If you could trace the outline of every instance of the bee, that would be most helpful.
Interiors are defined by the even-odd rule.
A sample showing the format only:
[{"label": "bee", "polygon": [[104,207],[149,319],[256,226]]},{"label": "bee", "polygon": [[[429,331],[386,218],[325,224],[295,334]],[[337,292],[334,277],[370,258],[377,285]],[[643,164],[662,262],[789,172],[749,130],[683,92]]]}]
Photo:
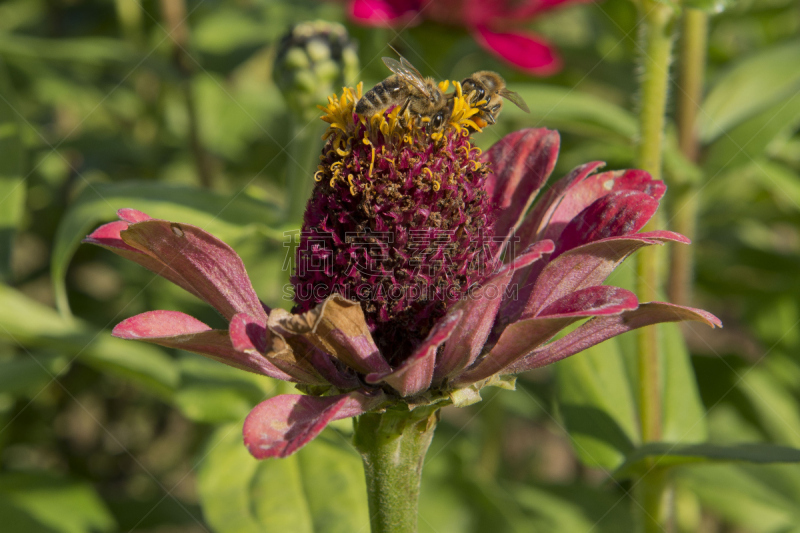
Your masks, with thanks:
[{"label": "bee", "polygon": [[482,128],[489,124],[495,124],[502,108],[504,99],[509,100],[526,113],[530,112],[529,108],[519,94],[506,88],[505,80],[498,74],[492,71],[477,71],[461,82],[462,90],[465,95],[471,95],[470,103],[474,104],[486,99],[486,103],[480,106],[480,112],[476,117],[478,126]]},{"label": "bee", "polygon": [[370,116],[385,110],[393,105],[401,105],[400,114],[404,114],[407,109],[415,119],[418,125],[423,126],[430,133],[439,131],[443,128],[452,112],[452,103],[445,96],[435,81],[431,78],[424,78],[417,69],[401,56],[399,61],[386,57],[382,58],[384,63],[394,74],[383,80],[367,92],[357,103],[355,109],[356,113],[363,116]]}]

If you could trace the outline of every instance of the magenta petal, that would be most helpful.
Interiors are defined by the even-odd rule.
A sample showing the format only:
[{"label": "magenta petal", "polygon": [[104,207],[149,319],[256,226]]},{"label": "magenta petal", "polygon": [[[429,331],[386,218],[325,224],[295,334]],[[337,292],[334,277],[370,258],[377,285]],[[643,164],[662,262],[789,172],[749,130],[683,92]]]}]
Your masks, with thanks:
[{"label": "magenta petal", "polygon": [[266,315],[248,277],[243,263],[235,251],[225,243],[199,228],[186,224],[179,224],[161,220],[149,220],[134,224],[121,234],[123,240],[129,245],[153,256],[179,274],[193,290],[229,320],[238,313],[246,313],[260,320],[266,321]]},{"label": "magenta petal", "polygon": [[127,319],[117,325],[112,331],[112,335],[123,339],[144,341],[170,348],[180,349],[197,353],[236,368],[287,381],[298,381],[276,367],[260,354],[254,353],[242,353],[233,347],[227,331],[213,329],[195,318],[180,312],[163,310],[143,313]]},{"label": "magenta petal", "polygon": [[453,383],[462,385],[480,381],[500,372],[533,352],[541,345],[567,326],[587,316],[617,314],[627,310],[636,309],[638,301],[633,293],[622,288],[607,286],[599,286],[584,289],[571,294],[549,306],[540,316],[518,321],[507,327],[489,353],[474,367],[455,379]]},{"label": "magenta petal", "polygon": [[564,194],[547,222],[547,226],[538,238],[558,239],[565,226],[591,204],[597,200],[609,194],[619,191],[638,191],[646,194],[656,201],[660,200],[666,190],[664,183],[659,180],[653,180],[649,173],[639,170],[627,170],[606,172],[590,176],[574,184]]},{"label": "magenta petal", "polygon": [[388,373],[373,373],[366,376],[366,382],[373,384],[383,382],[387,383],[404,397],[411,396],[429,388],[432,381],[436,359],[437,348],[448,339],[459,322],[462,315],[461,310],[447,315],[437,323],[424,341],[406,361],[397,369]]},{"label": "magenta petal", "polygon": [[263,353],[267,352],[268,338],[270,334],[266,327],[266,323],[261,323],[252,317],[244,313],[239,313],[232,318],[229,327],[229,332],[233,346],[236,350],[244,352],[253,351]]},{"label": "magenta petal", "polygon": [[112,335],[121,338],[128,340],[136,339],[145,340],[152,338],[191,334],[212,330],[209,326],[189,315],[177,311],[157,310],[143,313],[129,318],[117,324],[112,331]]},{"label": "magenta petal", "polygon": [[126,244],[121,238],[120,233],[128,228],[129,224],[124,221],[115,221],[103,225],[99,227],[86,237],[83,242],[102,246],[114,249],[114,248],[133,252],[142,255],[146,254]]},{"label": "magenta petal", "polygon": [[599,315],[617,314],[624,311],[636,309],[638,305],[638,299],[631,291],[618,287],[601,285],[581,289],[573,292],[554,302],[543,310],[537,317],[554,317],[558,316],[581,317]]},{"label": "magenta petal", "polygon": [[294,453],[320,433],[330,421],[359,415],[378,407],[386,398],[382,393],[371,396],[353,392],[353,393],[327,397],[319,397],[300,395],[280,395],[269,399],[256,406],[246,418],[243,430],[244,442],[251,454],[258,459],[274,457],[286,457]]},{"label": "magenta petal", "polygon": [[491,31],[484,27],[477,27],[475,33],[475,38],[480,44],[500,58],[525,71],[535,75],[546,76],[557,72],[561,67],[561,61],[555,51],[547,42],[532,34],[519,32],[497,33]]},{"label": "magenta petal", "polygon": [[129,223],[135,223],[153,219],[149,215],[134,209],[128,208],[124,208],[117,211],[117,214],[120,219]]},{"label": "magenta petal", "polygon": [[698,309],[660,302],[641,303],[637,309],[614,316],[595,317],[564,337],[537,349],[524,358],[517,361],[507,369],[511,373],[516,373],[547,365],[580,352],[603,341],[631,330],[654,324],[667,322],[696,321],[702,322],[712,327],[722,327],[721,321],[711,313]]},{"label": "magenta petal", "polygon": [[351,0],[349,5],[351,18],[356,22],[364,25],[378,27],[388,27],[399,24],[407,20],[416,13],[420,6],[418,1],[410,0]]},{"label": "magenta petal", "polygon": [[569,222],[559,238],[556,250],[550,260],[566,251],[586,243],[617,236],[631,235],[639,231],[656,212],[659,202],[646,193],[635,191],[617,191],[602,197],[591,204]]},{"label": "magenta petal", "polygon": [[[521,240],[522,245],[539,240],[539,235],[543,234],[543,229],[549,225],[555,211],[563,201],[566,191],[576,184],[580,182],[599,168],[603,167],[605,163],[601,161],[595,161],[580,166],[574,169],[568,174],[554,183],[544,194],[525,218],[517,233]],[[563,221],[559,230],[563,230],[564,223]]]},{"label": "magenta petal", "polygon": [[491,165],[492,172],[486,181],[486,190],[499,212],[499,217],[495,224],[495,232],[497,236],[508,237],[517,227],[539,191],[550,175],[555,165],[560,144],[560,138],[558,132],[545,129],[526,129],[509,134],[490,148],[484,156],[484,160]]},{"label": "magenta petal", "polygon": [[528,250],[513,261],[503,266],[497,275],[485,282],[475,294],[469,293],[468,298],[453,309],[464,309],[464,315],[438,356],[434,374],[434,381],[438,381],[472,364],[480,353],[492,329],[505,292],[515,272],[541,258],[543,254],[552,252],[554,247],[553,241],[542,241],[531,246]]},{"label": "magenta petal", "polygon": [[576,290],[601,284],[625,258],[642,247],[671,241],[688,244],[689,240],[679,234],[667,231],[655,231],[626,236],[603,239],[568,250],[549,262],[541,272],[536,280],[532,293],[520,315],[523,318],[529,318],[537,315],[544,307]]},{"label": "magenta petal", "polygon": [[[161,276],[201,299],[200,293],[179,274],[169,266],[164,264],[151,253],[134,248],[122,240],[121,232],[128,229],[130,223],[123,221],[116,221],[101,226],[85,238],[83,242],[101,246],[124,258],[136,263]],[[148,216],[133,210],[120,210],[124,211],[131,211],[147,217]]]}]

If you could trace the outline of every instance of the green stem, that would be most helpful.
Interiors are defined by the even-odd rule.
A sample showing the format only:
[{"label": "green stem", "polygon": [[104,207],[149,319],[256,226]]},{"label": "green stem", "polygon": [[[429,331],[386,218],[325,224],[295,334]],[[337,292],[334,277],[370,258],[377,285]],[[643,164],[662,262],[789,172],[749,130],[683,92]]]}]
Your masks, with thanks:
[{"label": "green stem", "polygon": [[639,531],[646,533],[664,533],[669,520],[669,497],[667,472],[661,468],[655,467],[641,478],[635,488],[635,495],[638,503],[641,507],[639,515]]},{"label": "green stem", "polygon": [[[671,6],[646,1],[642,4],[644,20],[642,36],[642,47],[643,75],[641,85],[640,135],[637,153],[637,166],[649,172],[656,179],[660,179],[661,173],[666,104],[673,37],[672,29],[675,12]],[[639,336],[639,387],[640,415],[643,441],[651,441],[660,439],[661,413],[659,382],[659,359],[657,338],[655,328],[641,328]],[[639,254],[638,293],[642,301],[658,300],[659,280],[655,247],[644,248]]]},{"label": "green stem", "polygon": [[354,444],[362,456],[366,479],[372,533],[416,533],[420,484],[424,458],[431,442],[438,418],[438,409],[420,408],[410,411],[404,408],[388,410],[384,413],[370,413],[360,416],[355,422]]},{"label": "green stem", "polygon": [[[647,171],[656,179],[660,179],[661,175],[665,124],[665,118],[676,13],[675,7],[655,0],[641,0],[639,4],[643,19],[640,47],[642,55],[642,70],[639,123],[639,142],[637,148],[637,166]],[[660,360],[658,332],[656,327],[640,328],[638,335],[638,393],[641,433],[644,442],[661,440],[662,423]],[[648,533],[652,531],[663,531],[666,521],[666,512],[663,504],[666,490],[666,479],[653,471],[638,480],[636,496],[642,531]],[[637,293],[642,302],[658,300],[660,280],[658,269],[659,259],[655,246],[640,250],[638,260]],[[658,219],[653,219],[646,229],[660,226]]]},{"label": "green stem", "polygon": [[[699,149],[699,143],[697,138],[696,119],[702,97],[703,82],[706,56],[708,17],[706,13],[699,10],[687,9],[683,17],[682,26],[682,41],[680,61],[680,84],[677,96],[677,123],[679,146],[687,159],[697,163]],[[690,246],[674,246],[672,250],[672,260],[669,285],[671,302],[683,305],[690,305],[692,297],[692,285],[694,257],[693,252],[694,248]],[[681,188],[673,200],[673,229],[693,240],[695,235],[698,204],[698,188],[692,183]]]},{"label": "green stem", "polygon": [[315,120],[311,123],[296,116],[293,120],[291,143],[288,150],[287,173],[287,185],[286,189],[288,193],[287,206],[287,221],[291,223],[302,222],[305,209],[315,184],[314,177],[319,161],[319,157],[322,146],[321,136],[327,125],[321,121]]}]

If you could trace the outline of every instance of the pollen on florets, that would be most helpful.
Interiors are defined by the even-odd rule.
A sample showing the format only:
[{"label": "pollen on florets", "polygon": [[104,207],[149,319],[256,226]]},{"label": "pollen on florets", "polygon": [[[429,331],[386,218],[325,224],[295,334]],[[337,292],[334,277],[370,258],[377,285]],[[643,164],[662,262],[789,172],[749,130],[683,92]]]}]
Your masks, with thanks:
[{"label": "pollen on florets", "polygon": [[470,131],[479,130],[471,118],[478,112],[461,93],[457,83],[449,122],[441,132],[427,133],[425,121],[417,121],[406,112],[400,116],[400,105],[368,118],[354,113],[355,104],[362,95],[361,84],[354,89],[345,88],[341,97],[331,96],[322,119],[330,124],[315,180],[317,184],[306,209],[293,282],[297,312],[305,312],[335,292],[361,303],[373,336],[382,351],[394,364],[406,358],[448,308],[463,297],[493,268],[492,259],[497,246],[492,236],[495,213],[484,188],[489,169],[480,159],[481,151],[470,143]]}]

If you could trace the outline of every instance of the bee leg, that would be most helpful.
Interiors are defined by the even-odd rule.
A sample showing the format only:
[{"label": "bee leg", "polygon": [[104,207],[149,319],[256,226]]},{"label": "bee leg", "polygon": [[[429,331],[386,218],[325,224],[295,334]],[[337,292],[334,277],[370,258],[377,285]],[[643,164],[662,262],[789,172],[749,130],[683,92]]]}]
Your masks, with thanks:
[{"label": "bee leg", "polygon": [[403,115],[404,115],[411,101],[411,97],[407,98],[405,102],[401,108],[398,116]]}]

